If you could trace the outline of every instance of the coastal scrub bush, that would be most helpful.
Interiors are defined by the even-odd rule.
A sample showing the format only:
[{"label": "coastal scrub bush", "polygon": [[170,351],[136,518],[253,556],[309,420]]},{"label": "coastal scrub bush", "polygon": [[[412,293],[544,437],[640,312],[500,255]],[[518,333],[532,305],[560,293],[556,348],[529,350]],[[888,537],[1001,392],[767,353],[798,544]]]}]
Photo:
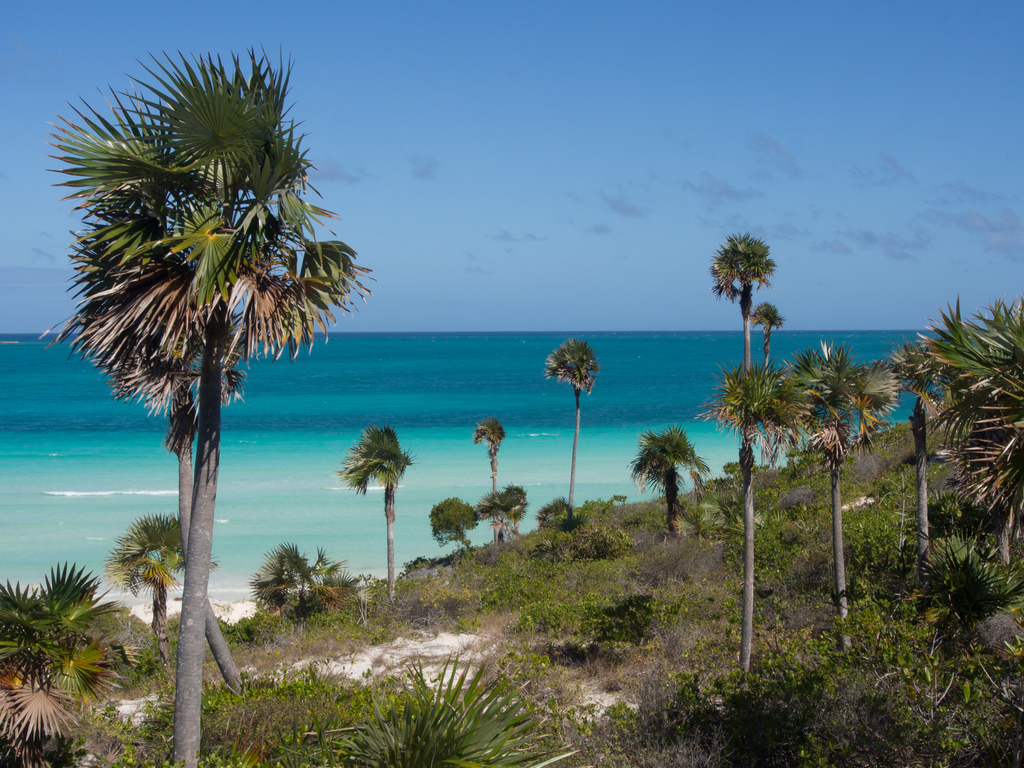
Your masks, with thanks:
[{"label": "coastal scrub bush", "polygon": [[465,549],[471,545],[466,533],[477,526],[478,519],[472,505],[457,497],[451,497],[440,502],[432,507],[430,514],[430,522],[432,535],[439,545],[443,547],[455,542]]},{"label": "coastal scrub bush", "polygon": [[627,554],[633,545],[633,540],[628,534],[604,523],[596,523],[591,525],[575,529],[566,552],[566,558],[574,560],[591,560],[620,558]]}]

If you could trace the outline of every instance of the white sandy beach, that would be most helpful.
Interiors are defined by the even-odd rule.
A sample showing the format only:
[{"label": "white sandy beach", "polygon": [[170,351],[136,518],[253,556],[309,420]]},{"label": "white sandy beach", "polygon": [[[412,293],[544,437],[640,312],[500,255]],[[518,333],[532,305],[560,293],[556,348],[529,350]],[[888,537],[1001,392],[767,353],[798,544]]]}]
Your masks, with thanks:
[{"label": "white sandy beach", "polygon": [[[222,601],[211,599],[211,603],[217,618],[229,624],[235,624],[241,619],[253,616],[256,611],[256,603],[250,600]],[[131,606],[130,610],[132,614],[148,624],[152,622],[152,602],[148,602]],[[181,599],[168,600],[168,618],[179,615],[181,611]]]}]

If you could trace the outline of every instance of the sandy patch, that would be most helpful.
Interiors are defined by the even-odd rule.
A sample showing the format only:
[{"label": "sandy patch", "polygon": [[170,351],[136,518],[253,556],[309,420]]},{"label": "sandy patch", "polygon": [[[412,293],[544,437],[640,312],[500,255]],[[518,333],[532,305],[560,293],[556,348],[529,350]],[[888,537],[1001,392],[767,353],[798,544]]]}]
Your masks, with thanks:
[{"label": "sandy patch", "polygon": [[307,660],[296,663],[293,669],[303,669],[312,665],[318,666],[326,673],[357,680],[370,678],[383,674],[397,674],[422,666],[425,673],[436,673],[448,662],[457,657],[461,663],[476,665],[483,663],[487,653],[495,643],[494,639],[472,634],[454,634],[441,632],[435,637],[421,637],[417,639],[400,638],[388,644],[371,646],[357,653],[335,659]]},{"label": "sandy patch", "polygon": [[[228,624],[234,624],[244,618],[248,618],[254,615],[256,611],[256,602],[247,600],[233,601],[221,601],[210,599],[216,617]],[[131,606],[130,613],[148,624],[152,623],[152,603]],[[181,600],[174,600],[169,602],[167,608],[168,618],[179,615],[181,611]]]}]

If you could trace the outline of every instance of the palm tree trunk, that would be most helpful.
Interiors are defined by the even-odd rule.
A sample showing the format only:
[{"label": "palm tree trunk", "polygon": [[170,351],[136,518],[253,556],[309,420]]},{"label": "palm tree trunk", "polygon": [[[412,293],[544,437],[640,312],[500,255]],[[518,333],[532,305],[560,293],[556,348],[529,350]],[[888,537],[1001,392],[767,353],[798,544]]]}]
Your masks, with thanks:
[{"label": "palm tree trunk", "polygon": [[[227,687],[236,694],[240,691],[240,675],[234,662],[229,648],[224,638],[212,605],[208,603],[208,613],[205,634],[209,646]],[[178,474],[179,522],[181,531],[183,555],[187,558],[188,532],[190,523],[193,482],[192,449],[190,444],[178,456],[179,470]]]},{"label": "palm tree trunk", "polygon": [[744,545],[744,557],[740,657],[740,669],[745,672],[749,672],[752,650],[752,625],[754,602],[754,503],[752,481],[752,471],[754,463],[753,447],[744,439],[739,455],[742,477],[743,497]]},{"label": "palm tree trunk", "polygon": [[[833,532],[834,566],[834,588],[837,599],[838,614],[841,620],[845,620],[848,613],[848,603],[846,591],[845,565],[841,497],[841,487],[840,468],[832,468],[830,473],[832,504]],[[850,637],[844,633],[841,637],[840,646],[843,651],[848,650],[851,644]]]},{"label": "palm tree trunk", "polygon": [[763,347],[764,353],[764,363],[767,367],[770,355],[770,345],[771,331],[766,325],[764,331],[764,343]]},{"label": "palm tree trunk", "polygon": [[1010,561],[1010,546],[1011,534],[1013,527],[1013,514],[1011,509],[1001,504],[996,514],[996,537],[997,549],[1000,562],[1004,565],[1009,565]]},{"label": "palm tree trunk", "polygon": [[752,305],[752,287],[748,285],[744,285],[741,291],[740,304],[741,312],[743,320],[744,346],[744,369],[749,370],[751,366],[751,319]]},{"label": "palm tree trunk", "polygon": [[151,626],[157,638],[162,666],[167,667],[170,661],[170,653],[167,629],[167,596],[166,589],[161,586],[153,588],[153,616]]},{"label": "palm tree trunk", "polygon": [[570,485],[568,503],[568,524],[571,529],[573,522],[574,490],[576,461],[578,440],[580,425],[580,391],[574,388],[575,398],[575,427],[572,454]]},{"label": "palm tree trunk", "polygon": [[197,450],[189,530],[177,658],[174,725],[173,730],[173,763],[184,762],[186,768],[197,768],[201,731],[201,705],[203,666],[205,655],[205,632],[209,607],[207,592],[209,579],[220,450],[220,427],[222,388],[222,372],[225,342],[226,324],[211,317],[205,330],[204,348],[199,389],[199,416]]},{"label": "palm tree trunk", "polygon": [[927,567],[929,555],[928,487],[927,482],[926,411],[922,397],[917,397],[914,410],[910,420],[915,444],[916,466],[917,518],[916,522],[917,536],[917,578],[919,587],[927,592]]},{"label": "palm tree trunk", "polygon": [[497,494],[497,450],[493,449],[490,454],[492,477],[492,491]]},{"label": "palm tree trunk", "polygon": [[385,509],[387,533],[387,555],[388,577],[388,589],[389,599],[393,601],[395,594],[395,575],[394,542],[393,528],[395,517],[395,487],[388,485],[385,488]]},{"label": "palm tree trunk", "polygon": [[670,534],[679,534],[678,513],[678,483],[675,471],[672,471],[666,478],[665,487],[665,491],[667,507],[667,527]]}]

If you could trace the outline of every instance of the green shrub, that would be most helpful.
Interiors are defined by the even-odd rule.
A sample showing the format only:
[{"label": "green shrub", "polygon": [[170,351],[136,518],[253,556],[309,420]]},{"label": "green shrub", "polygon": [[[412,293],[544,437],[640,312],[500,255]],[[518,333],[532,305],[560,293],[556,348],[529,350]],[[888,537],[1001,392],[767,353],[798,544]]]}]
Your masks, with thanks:
[{"label": "green shrub", "polygon": [[620,558],[627,554],[633,545],[633,539],[626,533],[602,522],[588,526],[575,529],[565,555],[570,559],[577,560],[591,560]]},{"label": "green shrub", "polygon": [[437,543],[443,547],[451,543],[457,543],[465,548],[470,546],[470,542],[466,534],[477,526],[478,519],[472,505],[456,497],[451,497],[440,502],[432,507],[430,514],[430,522],[432,534]]}]

